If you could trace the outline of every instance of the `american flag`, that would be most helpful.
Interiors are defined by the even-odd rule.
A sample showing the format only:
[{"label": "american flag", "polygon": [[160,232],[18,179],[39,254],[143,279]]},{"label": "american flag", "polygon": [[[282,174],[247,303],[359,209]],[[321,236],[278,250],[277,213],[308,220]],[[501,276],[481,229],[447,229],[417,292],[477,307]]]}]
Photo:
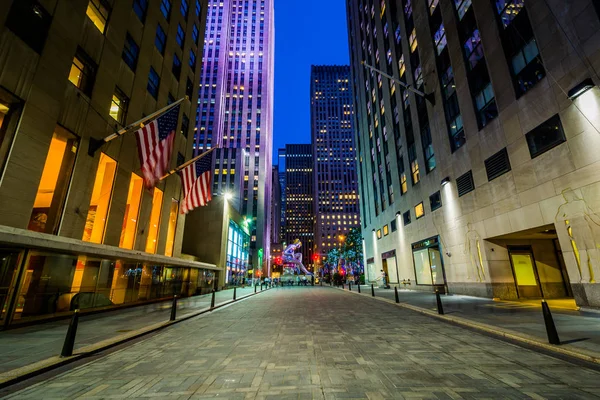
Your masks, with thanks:
[{"label": "american flag", "polygon": [[207,155],[199,159],[183,169],[179,172],[181,176],[183,184],[184,199],[182,203],[181,213],[186,214],[195,208],[207,205],[212,199],[212,157]]},{"label": "american flag", "polygon": [[171,158],[180,106],[177,105],[140,129],[136,133],[142,174],[146,188],[152,189],[156,184],[168,171]]}]

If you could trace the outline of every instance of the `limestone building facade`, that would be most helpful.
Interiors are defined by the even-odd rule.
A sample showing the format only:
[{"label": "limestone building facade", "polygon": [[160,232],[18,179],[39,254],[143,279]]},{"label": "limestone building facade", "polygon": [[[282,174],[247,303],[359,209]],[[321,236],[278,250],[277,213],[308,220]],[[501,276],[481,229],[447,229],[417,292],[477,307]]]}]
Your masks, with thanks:
[{"label": "limestone building facade", "polygon": [[[19,319],[52,315],[73,309],[147,300],[177,293],[194,294],[203,274],[215,274],[216,265],[179,259],[185,218],[179,212],[181,193],[180,179],[175,175],[161,181],[153,191],[143,190],[135,134],[129,133],[106,144],[94,153],[88,154],[90,139],[101,139],[179,99],[186,98],[180,105],[171,168],[192,156],[193,118],[196,110],[200,65],[197,59],[202,50],[207,5],[205,0],[11,0],[0,3],[0,228],[3,232],[0,305],[3,325]],[[75,306],[72,300],[77,294],[80,300]]]},{"label": "limestone building facade", "polygon": [[[512,0],[500,1],[478,0],[427,1],[347,0],[347,6],[357,138],[360,200],[367,279],[374,280],[385,268],[393,285],[409,281],[412,289],[431,290],[433,286],[455,293],[506,299],[572,297],[579,306],[600,307],[600,286],[596,282],[600,274],[600,89],[600,24],[598,10],[591,0]],[[389,80],[378,70],[395,78]],[[407,90],[398,81],[410,86]]]}]

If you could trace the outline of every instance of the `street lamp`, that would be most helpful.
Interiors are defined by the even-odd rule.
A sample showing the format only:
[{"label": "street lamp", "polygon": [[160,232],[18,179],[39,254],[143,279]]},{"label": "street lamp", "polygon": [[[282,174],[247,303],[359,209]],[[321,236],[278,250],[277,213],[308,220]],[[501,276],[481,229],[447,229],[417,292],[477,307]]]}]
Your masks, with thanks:
[{"label": "street lamp", "polygon": [[231,201],[229,200],[233,199],[233,194],[229,192],[228,192],[224,194],[224,199],[228,201]]}]

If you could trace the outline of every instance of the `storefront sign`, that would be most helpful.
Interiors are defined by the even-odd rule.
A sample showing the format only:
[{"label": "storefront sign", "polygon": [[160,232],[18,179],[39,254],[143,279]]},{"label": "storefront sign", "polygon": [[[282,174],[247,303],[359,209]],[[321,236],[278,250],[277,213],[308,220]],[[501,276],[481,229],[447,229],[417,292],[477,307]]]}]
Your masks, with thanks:
[{"label": "storefront sign", "polygon": [[413,251],[422,249],[438,245],[439,244],[439,240],[438,236],[435,236],[416,243],[412,243],[412,249]]},{"label": "storefront sign", "polygon": [[371,257],[367,259],[367,264],[374,263],[374,257]]},{"label": "storefront sign", "polygon": [[382,254],[382,259],[386,259],[391,258],[396,256],[396,251],[394,248],[393,250],[383,253]]}]

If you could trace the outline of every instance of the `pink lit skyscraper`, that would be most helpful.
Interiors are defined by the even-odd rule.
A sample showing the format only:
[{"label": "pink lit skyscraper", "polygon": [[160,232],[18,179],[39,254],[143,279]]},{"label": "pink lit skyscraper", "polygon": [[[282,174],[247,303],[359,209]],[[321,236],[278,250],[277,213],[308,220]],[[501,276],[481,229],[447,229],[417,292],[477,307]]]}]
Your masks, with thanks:
[{"label": "pink lit skyscraper", "polygon": [[[236,179],[243,175],[243,180],[238,192],[232,194],[239,197],[240,211],[250,221],[252,260],[254,266],[260,264],[267,273],[270,250],[270,205],[272,169],[273,93],[274,19],[273,0],[210,0],[206,28],[194,142],[195,154],[216,147],[221,147],[216,153],[213,193],[217,195],[237,189]],[[259,258],[261,253],[265,255],[263,263]]]}]

